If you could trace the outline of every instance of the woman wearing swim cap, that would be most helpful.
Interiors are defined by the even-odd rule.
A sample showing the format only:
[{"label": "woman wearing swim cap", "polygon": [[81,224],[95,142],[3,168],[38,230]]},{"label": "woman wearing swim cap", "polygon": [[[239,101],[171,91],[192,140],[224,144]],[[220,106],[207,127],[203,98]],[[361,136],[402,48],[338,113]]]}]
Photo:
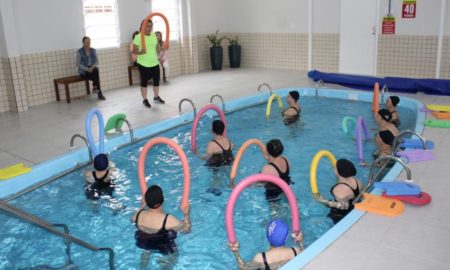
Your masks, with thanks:
[{"label": "woman wearing swim cap", "polygon": [[177,236],[177,232],[188,233],[191,231],[191,224],[189,212],[189,205],[185,208],[181,208],[184,215],[184,220],[180,221],[175,217],[164,212],[163,208],[164,196],[161,188],[156,185],[152,185],[147,190],[145,194],[145,201],[147,205],[148,209],[141,209],[134,214],[131,218],[131,222],[135,224],[136,228],[135,234],[136,244],[138,247],[145,250],[141,256],[141,269],[146,269],[151,251],[156,251],[165,255],[174,253],[178,250],[175,241]]},{"label": "woman wearing swim cap", "polygon": [[284,118],[284,123],[286,124],[290,124],[294,122],[299,119],[301,108],[298,102],[299,98],[299,94],[298,91],[290,91],[287,96],[286,99],[287,102],[289,107],[281,112]]},{"label": "woman wearing swim cap", "polygon": [[385,105],[387,110],[392,114],[392,118],[390,121],[395,127],[399,127],[401,123],[399,119],[399,117],[398,113],[396,109],[397,104],[400,102],[400,98],[397,96],[391,96],[386,100]]},{"label": "woman wearing swim cap", "polygon": [[[273,139],[266,143],[266,153],[268,157],[268,163],[262,168],[261,173],[263,174],[272,175],[280,178],[286,182],[289,186],[292,182],[290,176],[290,169],[289,162],[287,158],[281,155],[284,151],[284,147],[279,139]],[[274,201],[279,199],[279,195],[283,193],[283,192],[278,186],[271,183],[266,183],[265,186],[266,191],[265,193],[267,201]]]},{"label": "woman wearing swim cap", "polygon": [[112,196],[114,191],[113,174],[115,168],[113,164],[110,165],[108,158],[106,154],[101,153],[97,155],[94,159],[93,165],[95,170],[86,172],[85,177],[86,182],[85,189],[85,194],[88,199],[93,200],[99,200],[101,196],[107,195]]},{"label": "woman wearing swim cap", "polygon": [[206,162],[206,166],[215,167],[219,167],[229,165],[231,165],[234,159],[233,155],[232,150],[234,146],[228,137],[224,136],[223,134],[225,130],[225,124],[220,120],[214,120],[212,124],[212,131],[214,135],[214,139],[208,143],[206,153],[206,155],[202,158],[207,160]]},{"label": "woman wearing swim cap", "polygon": [[[237,261],[240,269],[265,269],[263,270],[277,269],[300,253],[301,249],[298,247],[294,247],[288,248],[284,246],[289,233],[289,228],[287,224],[280,219],[276,219],[271,221],[268,225],[266,232],[267,239],[270,244],[268,251],[259,253],[256,254],[251,262],[245,262],[238,253],[239,245],[238,241],[234,244],[229,243],[228,246],[231,251],[235,252]],[[299,242],[300,238],[295,240]]]},{"label": "woman wearing swim cap", "polygon": [[398,136],[399,132],[397,128],[390,122],[392,119],[392,114],[386,109],[381,109],[376,113],[375,114],[375,121],[379,127],[380,130],[390,130],[394,136]]},{"label": "woman wearing swim cap", "polygon": [[328,217],[332,219],[335,224],[343,218],[354,208],[353,203],[353,199],[357,197],[362,189],[363,185],[361,183],[356,177],[357,171],[353,163],[346,159],[341,159],[337,161],[336,166],[334,172],[337,178],[337,182],[330,190],[331,195],[333,196],[333,200],[329,200],[325,199],[321,194],[316,199],[323,204],[331,208]]},{"label": "woman wearing swim cap", "polygon": [[378,149],[372,154],[374,158],[375,159],[386,156],[391,155],[393,149],[392,148],[393,146],[394,136],[390,130],[383,130],[379,132],[378,132],[375,138],[375,144],[377,145]]}]

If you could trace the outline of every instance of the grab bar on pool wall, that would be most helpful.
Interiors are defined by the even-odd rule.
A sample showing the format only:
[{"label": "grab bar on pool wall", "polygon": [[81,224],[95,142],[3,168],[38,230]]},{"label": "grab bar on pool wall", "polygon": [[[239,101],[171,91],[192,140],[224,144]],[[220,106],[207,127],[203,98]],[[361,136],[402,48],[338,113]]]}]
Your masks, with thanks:
[{"label": "grab bar on pool wall", "polygon": [[318,96],[318,90],[324,86],[324,82],[323,80],[319,80],[316,84],[315,89],[315,96]]},{"label": "grab bar on pool wall", "polygon": [[116,132],[121,132],[121,128],[120,130],[119,125],[120,121],[124,121],[128,127],[129,128],[130,136],[130,143],[133,143],[134,141],[134,132],[131,123],[125,118],[117,118],[115,124],[115,128]]},{"label": "grab bar on pool wall", "polygon": [[271,86],[267,83],[263,83],[259,85],[257,89],[258,92],[260,92],[262,87],[265,86],[268,88],[270,95],[271,97],[272,95],[272,90]]},{"label": "grab bar on pool wall", "polygon": [[[383,169],[387,166],[388,162],[392,160],[400,163],[404,168],[406,172],[407,176],[407,182],[412,182],[412,176],[411,171],[404,161],[400,158],[393,156],[385,156],[377,159],[371,164],[368,180],[368,184],[353,201],[353,204],[358,203],[364,193],[373,185],[375,179],[377,179]],[[375,169],[378,164],[383,161],[386,161],[375,176],[374,175]]]},{"label": "grab bar on pool wall", "polygon": [[427,150],[428,148],[426,143],[426,139],[422,136],[416,132],[410,130],[406,130],[401,132],[400,131],[399,135],[394,138],[393,145],[392,155],[394,155],[398,152],[397,151],[401,144],[400,138],[408,134],[416,135],[421,141],[423,145],[423,149]]},{"label": "grab bar on pool wall", "polygon": [[210,103],[213,103],[214,98],[216,97],[220,99],[221,101],[221,107],[223,112],[225,113],[225,104],[224,100],[222,96],[218,94],[214,94],[216,95],[212,95],[210,98]]},{"label": "grab bar on pool wall", "polygon": [[381,96],[383,104],[385,101],[385,94],[389,92],[388,91],[389,89],[387,84],[383,85],[381,92]]},{"label": "grab bar on pool wall", "polygon": [[69,146],[69,149],[75,149],[74,144],[75,139],[78,138],[82,139],[85,143],[87,147],[89,154],[90,162],[94,161],[93,160],[93,157],[91,149],[88,142],[87,138],[79,134],[76,134],[71,137],[71,138]]},{"label": "grab bar on pool wall", "polygon": [[[66,225],[62,224],[57,224],[53,225],[38,217],[30,214],[5,202],[0,199],[0,209],[22,220],[31,224],[39,227],[46,230],[50,233],[65,239],[68,246],[72,242],[77,244],[92,251],[107,251],[109,256],[109,269],[113,270],[115,269],[114,260],[115,255],[113,249],[109,248],[100,248],[95,246],[80,239],[75,237],[68,233],[68,229]],[[65,231],[63,232],[55,228],[57,226],[61,226],[65,228]],[[71,260],[70,255],[69,258]],[[69,250],[70,253],[70,247]]]},{"label": "grab bar on pool wall", "polygon": [[180,100],[178,108],[179,110],[179,114],[183,113],[182,112],[182,103],[186,101],[190,103],[192,105],[194,113],[194,119],[197,113],[197,110],[195,105],[193,101],[192,100],[187,98],[184,98]]}]

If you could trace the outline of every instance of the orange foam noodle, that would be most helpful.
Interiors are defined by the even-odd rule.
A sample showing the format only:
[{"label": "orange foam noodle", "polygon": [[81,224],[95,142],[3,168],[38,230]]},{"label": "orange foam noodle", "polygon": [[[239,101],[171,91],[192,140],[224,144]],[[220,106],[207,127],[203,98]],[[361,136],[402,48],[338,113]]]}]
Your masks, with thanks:
[{"label": "orange foam noodle", "polygon": [[372,109],[373,112],[377,112],[379,109],[379,83],[375,83],[374,88],[373,98]]},{"label": "orange foam noodle", "polygon": [[141,31],[141,41],[142,47],[146,52],[145,33],[145,28],[149,20],[151,20],[152,17],[157,16],[161,17],[164,21],[166,28],[166,38],[164,44],[164,48],[167,49],[169,48],[170,32],[170,28],[168,20],[162,13],[156,12],[152,12],[145,18],[141,26],[140,33]]},{"label": "orange foam noodle", "polygon": [[431,112],[434,117],[438,119],[445,119],[449,120],[450,118],[450,112],[441,112],[433,111]]},{"label": "orange foam noodle", "polygon": [[255,144],[259,147],[263,154],[265,153],[265,146],[260,140],[256,139],[253,138],[246,141],[241,147],[236,155],[236,156],[232,165],[232,167],[230,175],[230,184],[232,185],[234,184],[234,180],[236,176],[238,167],[241,159],[243,155],[246,150],[250,145]]},{"label": "orange foam noodle", "polygon": [[386,216],[393,217],[397,216],[403,213],[405,207],[403,203],[397,199],[393,199],[379,196],[367,193],[364,193],[364,200],[360,203],[355,204],[355,208],[364,211],[377,214]]}]

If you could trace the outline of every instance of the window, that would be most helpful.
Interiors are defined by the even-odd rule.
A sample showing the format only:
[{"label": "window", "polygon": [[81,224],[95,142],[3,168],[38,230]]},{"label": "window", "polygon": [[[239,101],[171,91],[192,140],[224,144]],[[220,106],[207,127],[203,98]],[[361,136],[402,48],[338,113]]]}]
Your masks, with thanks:
[{"label": "window", "polygon": [[83,5],[83,9],[85,29],[85,34],[91,38],[92,45],[91,46],[95,48],[118,47],[120,44],[120,35],[118,17],[117,0],[82,0]]},{"label": "window", "polygon": [[[152,0],[152,12],[160,12],[166,17],[169,22],[170,30],[170,40],[180,40],[180,25],[181,27],[180,20],[180,0]],[[163,20],[158,16],[154,16],[152,20],[154,24],[153,31],[161,31],[163,35],[163,40],[166,32],[165,24]]]}]

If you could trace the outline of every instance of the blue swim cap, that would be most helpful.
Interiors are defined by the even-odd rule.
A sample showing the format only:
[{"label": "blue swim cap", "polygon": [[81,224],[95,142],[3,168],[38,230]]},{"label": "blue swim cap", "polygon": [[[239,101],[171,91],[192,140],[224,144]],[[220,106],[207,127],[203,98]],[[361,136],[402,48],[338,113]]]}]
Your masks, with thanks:
[{"label": "blue swim cap", "polygon": [[287,224],[283,221],[280,219],[275,219],[270,222],[267,228],[267,238],[272,247],[277,247],[284,246],[286,240],[289,233],[289,228]]},{"label": "blue swim cap", "polygon": [[103,171],[107,169],[108,167],[108,162],[109,164],[108,158],[106,154],[100,153],[102,154],[98,154],[94,159],[94,166],[95,170],[99,171]]}]

